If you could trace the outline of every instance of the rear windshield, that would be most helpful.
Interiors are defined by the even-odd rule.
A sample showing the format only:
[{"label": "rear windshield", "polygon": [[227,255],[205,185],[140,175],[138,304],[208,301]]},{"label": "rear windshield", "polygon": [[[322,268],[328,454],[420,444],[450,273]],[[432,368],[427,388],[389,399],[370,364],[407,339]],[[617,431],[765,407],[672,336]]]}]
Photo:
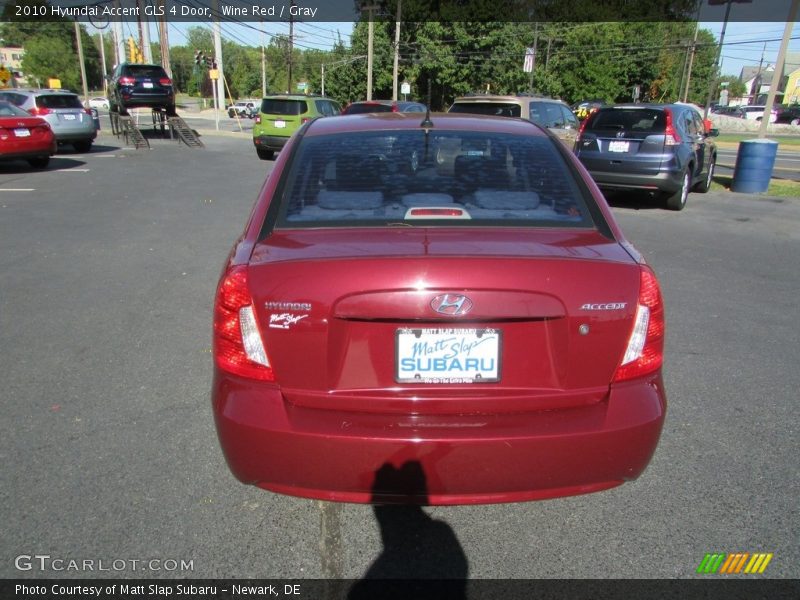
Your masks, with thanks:
[{"label": "rear windshield", "polygon": [[550,138],[474,132],[431,132],[409,131],[348,133],[303,137],[293,160],[293,166],[282,182],[284,190],[274,226],[290,228],[310,227],[412,225],[475,226],[486,224],[517,226],[521,225],[586,227],[592,224],[586,202],[586,188],[578,185],[574,175]]},{"label": "rear windshield", "polygon": [[53,109],[74,108],[83,108],[83,107],[77,95],[58,94],[54,95],[41,95],[36,97],[36,107]]},{"label": "rear windshield", "polygon": [[391,112],[393,106],[385,104],[376,103],[374,104],[353,104],[346,108],[345,113],[347,115],[368,113]]},{"label": "rear windshield", "polygon": [[666,127],[666,119],[664,111],[655,109],[623,108],[614,108],[610,109],[601,109],[591,116],[585,130],[637,131],[650,132],[664,132]]},{"label": "rear windshield", "polygon": [[136,77],[159,78],[166,78],[166,73],[162,67],[145,65],[130,65],[125,68],[125,73],[130,76]]},{"label": "rear windshield", "polygon": [[305,114],[308,110],[307,103],[301,100],[281,99],[263,99],[261,107],[261,112],[267,114],[291,116]]},{"label": "rear windshield", "polygon": [[518,104],[510,103],[482,102],[465,102],[463,103],[454,103],[448,111],[452,113],[461,113],[513,117],[521,117],[521,108]]}]

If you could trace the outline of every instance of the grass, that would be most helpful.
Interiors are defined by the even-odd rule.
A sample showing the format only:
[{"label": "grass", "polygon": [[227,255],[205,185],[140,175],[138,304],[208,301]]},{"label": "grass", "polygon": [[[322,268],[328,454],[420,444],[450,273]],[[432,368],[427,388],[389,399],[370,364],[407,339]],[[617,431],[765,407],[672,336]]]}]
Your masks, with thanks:
[{"label": "grass", "polygon": [[[796,135],[767,135],[767,138],[778,142],[781,149],[786,149],[789,147],[794,150],[800,150],[800,136]],[[737,144],[742,141],[748,140],[757,139],[757,134],[751,133],[738,133],[734,134],[721,134],[717,137],[712,139],[718,142],[725,144]]]},{"label": "grass", "polygon": [[[776,179],[772,178],[770,182],[766,195],[780,197],[796,197],[800,198],[800,182]],[[711,189],[714,191],[730,191],[732,180],[732,176],[714,175]]]}]

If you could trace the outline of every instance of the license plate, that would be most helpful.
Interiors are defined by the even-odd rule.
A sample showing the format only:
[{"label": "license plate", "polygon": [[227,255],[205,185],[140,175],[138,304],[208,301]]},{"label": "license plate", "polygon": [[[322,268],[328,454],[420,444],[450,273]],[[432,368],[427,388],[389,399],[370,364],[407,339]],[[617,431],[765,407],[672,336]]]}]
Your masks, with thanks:
[{"label": "license plate", "polygon": [[401,383],[427,383],[440,384],[494,382],[499,381],[500,365],[501,331],[494,329],[472,329],[427,328],[423,329],[399,329],[396,333],[396,357],[395,379]]},{"label": "license plate", "polygon": [[630,145],[628,141],[610,141],[608,149],[611,152],[619,152],[623,153],[629,151],[629,145]]},{"label": "license plate", "polygon": [[31,135],[29,129],[25,128],[18,128],[13,130],[16,137],[28,137]]},{"label": "license plate", "polygon": [[63,117],[66,120],[76,120],[76,115],[72,114],[64,114]]},{"label": "license plate", "polygon": [[143,87],[147,89],[150,89],[154,87],[154,84],[151,82],[143,82]]},{"label": "license plate", "polygon": [[285,128],[286,126],[286,122],[283,120],[276,120],[274,123],[275,127],[278,128]]}]

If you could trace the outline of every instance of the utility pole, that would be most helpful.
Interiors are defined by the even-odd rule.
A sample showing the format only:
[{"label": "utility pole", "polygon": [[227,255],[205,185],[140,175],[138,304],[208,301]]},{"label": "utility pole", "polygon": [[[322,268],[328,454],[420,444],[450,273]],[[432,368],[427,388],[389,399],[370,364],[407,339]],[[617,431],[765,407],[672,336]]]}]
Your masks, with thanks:
[{"label": "utility pole", "polygon": [[792,32],[797,16],[800,0],[793,0],[786,23],[784,33],[780,47],[775,71],[774,71],[768,94],[767,100],[758,135],[759,138],[765,138],[768,124],[777,91],[784,71],[786,54]]},{"label": "utility pole", "polygon": [[102,75],[103,95],[107,97],[107,66],[105,52],[104,38],[103,33],[101,28],[98,33],[99,33],[100,44],[100,48],[102,71]]},{"label": "utility pole", "polygon": [[367,84],[366,100],[368,101],[372,99],[373,76],[373,49],[374,27],[374,19],[373,15],[376,7],[373,5],[364,8],[368,14],[368,39]]},{"label": "utility pole", "polygon": [[218,76],[216,92],[217,102],[217,111],[221,110],[225,108],[225,92],[222,49],[221,31],[219,20],[219,11],[218,0],[213,0],[213,9],[212,7],[213,19],[214,57],[216,63],[215,67],[218,72]]},{"label": "utility pole", "polygon": [[321,95],[325,97],[325,65],[323,62],[321,65]]},{"label": "utility pole", "polygon": [[78,22],[76,20],[74,24],[77,48],[80,68],[82,81],[82,86],[84,98],[84,106],[88,106],[88,90],[85,65],[81,36],[81,28]]},{"label": "utility pole", "polygon": [[696,47],[699,30],[699,21],[696,26],[690,54],[685,86],[685,90],[683,96],[683,102],[687,102],[688,100],[693,63],[696,53]]},{"label": "utility pole", "polygon": [[266,73],[265,50],[265,37],[263,20],[261,20],[261,68],[262,98],[266,96]]},{"label": "utility pole", "polygon": [[160,12],[164,13],[158,18],[159,32],[159,39],[161,59],[161,64],[171,79],[172,77],[168,30],[168,26],[166,14],[165,0],[158,0],[158,6],[162,8]]},{"label": "utility pole", "polygon": [[[118,20],[113,20],[112,25],[114,33],[115,47],[115,61],[116,59],[115,67],[121,63],[126,62],[125,41],[122,26],[122,22]],[[120,8],[120,0],[114,0],[115,7],[119,12]]]},{"label": "utility pole", "polygon": [[399,67],[399,50],[400,34],[401,18],[402,0],[398,0],[396,19],[394,50],[393,73],[393,92],[392,101],[398,101],[398,89]]},{"label": "utility pole", "polygon": [[150,25],[146,15],[143,14],[141,18],[142,34],[142,42],[141,46],[142,56],[145,63],[149,64],[153,64],[152,48],[150,40]]},{"label": "utility pole", "polygon": [[[293,29],[294,21],[291,9],[290,7],[290,17],[289,24],[290,26],[288,56],[288,70],[287,93],[292,94],[292,81],[293,77],[292,71],[293,63],[292,65],[293,57]],[[290,4],[291,8],[295,6],[294,0],[292,0]]]}]

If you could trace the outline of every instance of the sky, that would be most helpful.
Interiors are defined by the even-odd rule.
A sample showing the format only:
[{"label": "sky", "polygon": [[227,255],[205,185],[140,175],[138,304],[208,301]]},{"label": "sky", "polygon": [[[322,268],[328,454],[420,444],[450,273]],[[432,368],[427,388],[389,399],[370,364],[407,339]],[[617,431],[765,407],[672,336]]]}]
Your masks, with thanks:
[{"label": "sky", "polygon": [[[762,59],[765,64],[775,64],[786,22],[741,22],[731,20],[727,25],[721,60],[722,73],[738,76],[744,66],[757,67]],[[294,27],[296,47],[330,50],[339,37],[348,45],[353,27],[353,22],[330,23],[326,22],[311,23],[298,21]],[[263,38],[268,44],[271,35],[288,35],[288,23],[252,23],[234,24],[229,22],[222,24],[222,37],[240,44],[258,46]],[[186,45],[186,30],[191,26],[210,27],[210,23],[170,22],[170,45]],[[794,23],[788,52],[800,53],[800,24]],[[700,27],[711,31],[718,40],[724,23],[718,21],[700,22]],[[125,23],[124,35],[138,37],[135,24]],[[157,35],[153,26],[151,39],[155,40]],[[265,32],[262,39],[261,31]]]}]

